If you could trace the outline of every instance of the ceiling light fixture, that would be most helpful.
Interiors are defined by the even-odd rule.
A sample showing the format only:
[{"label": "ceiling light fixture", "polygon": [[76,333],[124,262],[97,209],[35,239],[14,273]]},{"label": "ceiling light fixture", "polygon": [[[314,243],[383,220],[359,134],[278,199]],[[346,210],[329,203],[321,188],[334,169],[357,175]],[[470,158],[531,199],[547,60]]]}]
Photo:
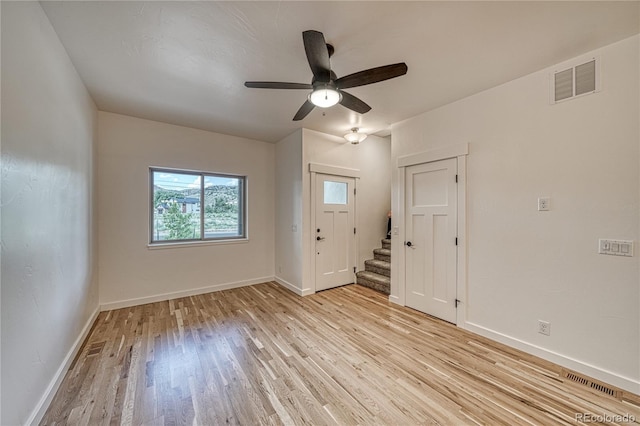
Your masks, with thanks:
[{"label": "ceiling light fixture", "polygon": [[330,84],[323,84],[323,85],[316,87],[313,92],[310,93],[308,98],[311,103],[318,107],[327,108],[336,105],[342,99],[342,95]]},{"label": "ceiling light fixture", "polygon": [[352,144],[358,144],[363,141],[367,138],[367,134],[359,132],[359,128],[355,127],[351,129],[351,133],[344,134],[344,138]]}]

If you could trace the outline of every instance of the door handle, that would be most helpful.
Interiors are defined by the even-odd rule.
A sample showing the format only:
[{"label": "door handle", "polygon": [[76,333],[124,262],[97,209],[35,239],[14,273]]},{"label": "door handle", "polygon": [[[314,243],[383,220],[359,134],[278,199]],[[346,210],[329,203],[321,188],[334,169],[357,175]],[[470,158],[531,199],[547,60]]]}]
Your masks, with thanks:
[{"label": "door handle", "polygon": [[405,241],[405,245],[408,247],[413,247],[413,245],[411,241],[407,241],[406,243]]},{"label": "door handle", "polygon": [[316,239],[317,241],[321,241],[325,239],[325,237],[323,237],[317,236]]}]

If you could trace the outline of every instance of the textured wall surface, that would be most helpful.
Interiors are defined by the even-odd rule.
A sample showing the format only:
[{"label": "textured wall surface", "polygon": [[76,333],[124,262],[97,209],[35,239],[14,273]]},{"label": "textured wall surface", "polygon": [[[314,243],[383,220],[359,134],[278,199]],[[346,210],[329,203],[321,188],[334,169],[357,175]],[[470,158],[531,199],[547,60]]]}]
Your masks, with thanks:
[{"label": "textured wall surface", "polygon": [[2,148],[2,193],[1,197],[2,281],[2,416],[0,423],[4,425],[22,424],[32,416],[87,323],[98,306],[98,294],[94,268],[95,244],[93,194],[95,107],[38,2],[2,2]]},{"label": "textured wall surface", "polygon": [[356,265],[359,271],[364,269],[364,261],[373,257],[372,249],[380,247],[382,238],[386,235],[387,213],[390,207],[390,144],[388,139],[371,135],[362,143],[356,146],[348,143],[342,138],[302,128],[276,144],[276,276],[280,282],[300,293],[312,293],[314,280],[311,273],[315,250],[311,238],[316,238],[311,221],[311,175],[308,164],[313,163],[358,170],[360,174],[357,184],[358,190],[356,209],[357,242]]},{"label": "textured wall surface", "polygon": [[[112,308],[121,304],[136,304],[197,292],[213,291],[224,287],[246,285],[272,279],[274,275],[274,182],[275,148],[274,144],[151,121],[100,111],[99,116],[98,159],[99,261],[100,302]],[[159,249],[149,248],[149,170],[150,166],[166,168],[183,169],[247,176],[248,202],[248,241],[197,245],[173,245]]]},{"label": "textured wall surface", "polygon": [[[610,383],[640,394],[640,295],[639,252],[633,257],[598,255],[598,238],[639,241],[640,193],[640,171],[639,38],[635,36],[551,68],[540,71],[395,125],[392,136],[392,156],[394,160],[401,156],[469,142],[467,161],[467,222],[468,276],[461,308],[466,310],[466,327],[516,346]],[[601,59],[602,91],[552,105],[548,102],[551,72],[588,61],[595,56]],[[545,336],[537,332],[538,319],[551,322],[551,336]],[[550,211],[537,212],[537,197],[551,197]],[[393,201],[399,203],[398,181],[403,177],[396,170]],[[392,280],[392,294],[399,294],[399,279]],[[391,271],[398,278],[403,271],[395,264]]]}]

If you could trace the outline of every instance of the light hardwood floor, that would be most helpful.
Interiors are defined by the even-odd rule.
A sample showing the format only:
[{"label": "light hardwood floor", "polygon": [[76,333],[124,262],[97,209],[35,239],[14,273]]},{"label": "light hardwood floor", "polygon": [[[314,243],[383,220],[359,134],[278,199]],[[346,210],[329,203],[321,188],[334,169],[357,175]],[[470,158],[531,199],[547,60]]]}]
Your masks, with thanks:
[{"label": "light hardwood floor", "polygon": [[616,420],[640,419],[640,406],[563,379],[558,366],[501,345],[412,310],[389,303],[386,296],[355,284],[301,298],[272,282],[257,285],[101,313],[88,338],[43,419],[42,424],[96,425],[101,424],[151,425],[293,424],[388,425],[441,424],[533,424],[538,425],[577,424],[576,416],[611,424]]}]

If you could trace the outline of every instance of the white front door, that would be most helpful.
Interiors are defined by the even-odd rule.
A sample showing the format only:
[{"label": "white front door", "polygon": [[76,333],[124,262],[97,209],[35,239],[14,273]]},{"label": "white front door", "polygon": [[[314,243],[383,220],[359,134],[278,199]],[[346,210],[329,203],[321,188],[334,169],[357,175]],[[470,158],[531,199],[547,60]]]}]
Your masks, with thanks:
[{"label": "white front door", "polygon": [[316,291],[322,290],[354,282],[355,253],[354,216],[354,197],[355,179],[351,178],[318,174],[316,178],[316,204],[314,237],[315,245],[315,267]]},{"label": "white front door", "polygon": [[457,161],[455,158],[407,167],[405,187],[406,213],[406,240],[405,244],[406,264],[406,305],[452,323],[456,323],[457,255],[456,239],[457,235]]}]

